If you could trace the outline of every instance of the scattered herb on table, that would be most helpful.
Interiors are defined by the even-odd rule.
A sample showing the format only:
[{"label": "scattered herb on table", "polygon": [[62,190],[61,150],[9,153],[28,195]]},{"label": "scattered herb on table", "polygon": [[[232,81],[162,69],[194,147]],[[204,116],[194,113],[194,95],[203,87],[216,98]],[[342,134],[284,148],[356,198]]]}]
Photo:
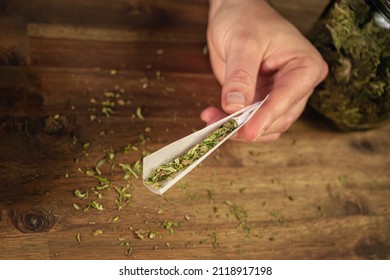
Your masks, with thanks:
[{"label": "scattered herb on table", "polygon": [[124,187],[115,187],[117,194],[117,199],[115,200],[116,206],[118,211],[121,211],[124,207],[130,203],[130,199],[132,198],[132,194],[127,192],[128,185]]},{"label": "scattered herb on table", "polygon": [[144,239],[149,238],[147,239],[153,240],[157,238],[158,236],[159,238],[161,237],[159,233],[159,232],[153,230],[149,230],[139,229],[140,230],[135,230],[134,233],[135,236],[140,239]]},{"label": "scattered herb on table", "polygon": [[142,172],[142,167],[140,159],[132,164],[129,164],[119,163],[119,165],[125,173],[124,178],[124,179],[128,180],[130,177],[134,177],[138,179]]},{"label": "scattered herb on table", "polygon": [[225,201],[225,204],[229,207],[230,211],[235,217],[239,222],[238,226],[236,227],[241,228],[244,230],[244,232],[248,233],[252,230],[251,229],[246,223],[246,220],[248,216],[247,211],[242,207],[230,201]]}]

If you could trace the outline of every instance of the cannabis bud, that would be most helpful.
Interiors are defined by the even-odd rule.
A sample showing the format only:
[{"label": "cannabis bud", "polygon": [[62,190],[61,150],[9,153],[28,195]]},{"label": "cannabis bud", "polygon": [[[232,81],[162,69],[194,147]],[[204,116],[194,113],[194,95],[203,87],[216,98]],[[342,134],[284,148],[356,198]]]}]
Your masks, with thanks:
[{"label": "cannabis bud", "polygon": [[373,8],[363,0],[336,0],[331,3],[315,26],[309,35],[310,39],[323,56],[329,66],[330,72],[325,81],[317,87],[309,102],[314,109],[332,121],[342,130],[354,130],[375,128],[390,120],[390,30],[376,24],[373,14]]}]

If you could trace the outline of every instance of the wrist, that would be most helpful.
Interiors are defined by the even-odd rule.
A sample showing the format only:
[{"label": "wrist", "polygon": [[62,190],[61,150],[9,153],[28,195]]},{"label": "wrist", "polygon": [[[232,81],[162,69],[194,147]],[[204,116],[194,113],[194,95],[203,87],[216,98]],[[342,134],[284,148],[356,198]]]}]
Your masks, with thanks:
[{"label": "wrist", "polygon": [[269,0],[209,0],[209,14],[212,15],[217,11],[219,10],[221,6],[232,5],[238,5],[242,6],[249,3],[251,1],[256,3],[257,4],[261,3],[261,2],[267,5],[267,6],[271,6],[269,2]]}]

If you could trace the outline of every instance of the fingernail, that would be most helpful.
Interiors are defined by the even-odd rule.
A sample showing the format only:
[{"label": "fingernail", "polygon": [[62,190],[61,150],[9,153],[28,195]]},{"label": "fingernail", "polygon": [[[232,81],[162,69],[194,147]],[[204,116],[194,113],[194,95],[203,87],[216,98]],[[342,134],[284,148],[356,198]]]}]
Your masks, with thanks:
[{"label": "fingernail", "polygon": [[239,92],[228,92],[226,98],[226,105],[230,107],[241,108],[243,108],[245,105],[245,95]]}]

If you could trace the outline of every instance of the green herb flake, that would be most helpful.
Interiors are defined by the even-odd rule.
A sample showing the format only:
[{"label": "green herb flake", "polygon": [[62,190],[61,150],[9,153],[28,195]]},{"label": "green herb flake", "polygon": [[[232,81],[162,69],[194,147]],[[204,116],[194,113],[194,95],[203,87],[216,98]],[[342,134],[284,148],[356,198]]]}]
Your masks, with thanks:
[{"label": "green herb flake", "polygon": [[133,248],[131,247],[129,247],[126,252],[125,254],[128,256],[130,256],[132,254]]},{"label": "green herb flake", "polygon": [[204,155],[221,141],[228,135],[237,128],[237,123],[234,119],[217,128],[214,132],[209,135],[200,143],[192,147],[192,148],[182,155],[165,164],[160,166],[154,170],[150,176],[145,179],[145,184],[152,185],[153,188],[161,188],[163,183],[168,180],[172,178],[174,174],[180,171],[184,170],[188,167],[194,162],[200,158]]},{"label": "green herb flake", "polygon": [[97,229],[99,230],[95,230],[92,234],[94,236],[98,236],[103,234],[104,232],[104,230],[102,229]]},{"label": "green herb flake", "polygon": [[110,218],[110,221],[114,222],[118,222],[119,220],[119,216],[115,216],[115,217]]},{"label": "green herb flake", "polygon": [[138,149],[137,147],[131,144],[126,145],[123,149],[123,152],[126,153],[132,152],[133,151],[137,151]]},{"label": "green herb flake", "polygon": [[133,165],[129,164],[119,163],[119,165],[125,173],[124,178],[126,180],[130,178],[131,177],[137,178],[138,179],[142,172],[142,166],[140,160],[137,161],[132,164]]},{"label": "green herb flake", "polygon": [[98,182],[101,184],[95,188],[98,190],[109,189],[109,187],[111,183],[109,179],[104,177],[100,175],[101,173],[99,169],[98,167],[97,170],[88,169],[85,173],[88,176],[93,177],[98,180]]},{"label": "green herb flake", "polygon": [[181,223],[177,221],[170,221],[166,220],[161,224],[161,228],[162,227],[169,231],[170,235],[174,235],[174,228],[180,227]]},{"label": "green herb flake", "polygon": [[140,230],[135,230],[134,233],[135,236],[140,239],[144,239],[148,236],[149,232],[149,231],[142,229],[138,229]]},{"label": "green herb flake", "polygon": [[93,208],[99,211],[103,211],[104,209],[103,205],[99,203],[96,201],[92,201],[89,205]]},{"label": "green herb flake", "polygon": [[187,215],[184,215],[185,220],[187,221],[191,220],[191,216]]},{"label": "green herb flake", "polygon": [[80,246],[82,242],[81,241],[81,235],[82,234],[78,233],[76,235],[76,239],[78,242]]},{"label": "green herb flake", "polygon": [[159,232],[151,230],[150,229],[148,236],[149,239],[153,240],[160,236]]},{"label": "green herb flake", "polygon": [[245,187],[243,187],[239,189],[239,193],[244,193],[245,192],[247,188]]},{"label": "green herb flake", "polygon": [[285,220],[283,215],[278,211],[272,211],[269,213],[274,219],[275,217],[275,219],[279,224],[283,224]]},{"label": "green herb flake", "polygon": [[220,246],[219,241],[218,241],[216,232],[212,232],[210,236],[211,236],[212,246],[215,248]]},{"label": "green herb flake", "polygon": [[145,119],[142,112],[142,108],[141,107],[137,107],[136,111],[136,115],[140,120],[144,120]]},{"label": "green herb flake", "polygon": [[74,194],[77,198],[81,199],[85,199],[88,198],[88,191],[86,191],[84,192],[78,189],[77,188],[74,192]]},{"label": "green herb flake", "polygon": [[115,199],[116,206],[118,211],[121,211],[124,207],[130,203],[130,199],[132,198],[132,194],[127,192],[128,185],[124,187],[115,187],[118,196],[116,200]]},{"label": "green herb flake", "polygon": [[114,112],[112,108],[108,107],[102,107],[101,112],[102,110],[102,112],[106,117],[110,117],[113,113]]},{"label": "green herb flake", "polygon": [[85,150],[90,147],[91,144],[88,142],[83,144],[83,149]]},{"label": "green herb flake", "polygon": [[164,210],[162,206],[158,206],[156,213],[159,214],[165,213],[164,212]]},{"label": "green herb flake", "polygon": [[117,192],[119,196],[126,198],[131,198],[132,196],[132,194],[127,192],[126,189],[127,191],[127,187],[115,187],[115,189]]}]

